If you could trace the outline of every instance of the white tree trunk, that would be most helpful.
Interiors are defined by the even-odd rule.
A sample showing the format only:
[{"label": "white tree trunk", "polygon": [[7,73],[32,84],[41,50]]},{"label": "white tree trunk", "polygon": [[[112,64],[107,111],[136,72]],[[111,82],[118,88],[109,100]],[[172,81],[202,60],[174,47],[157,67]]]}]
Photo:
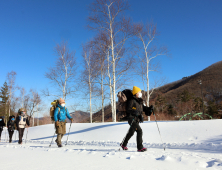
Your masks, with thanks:
[{"label": "white tree trunk", "polygon": [[110,92],[110,100],[111,106],[112,116],[114,114],[113,107],[113,96],[112,83],[112,79],[110,73],[110,63],[109,56],[110,58],[109,53],[108,51],[107,58],[107,63],[108,61],[107,69],[107,75],[109,79],[109,83],[107,84],[109,84]]},{"label": "white tree trunk", "polygon": [[[92,123],[92,111],[91,98],[92,93],[91,88],[91,82],[89,82],[90,94],[90,123]],[[90,80],[90,75],[89,78]]]},{"label": "white tree trunk", "polygon": [[38,103],[37,106],[37,118],[38,116],[37,122],[37,126],[39,126],[39,121],[38,108]]},{"label": "white tree trunk", "polygon": [[[149,101],[150,97],[149,90],[149,60],[147,55],[147,51],[146,54],[146,60],[147,68],[146,72],[147,86],[147,107],[149,107]],[[148,116],[148,121],[150,121],[150,116]]]},{"label": "white tree trunk", "polygon": [[[103,82],[103,74],[101,74],[101,84],[102,98],[102,123],[104,123],[104,95]],[[102,70],[101,69],[101,71],[102,71]]]},{"label": "white tree trunk", "polygon": [[34,127],[34,119],[35,113],[33,113],[33,122],[32,127]]},{"label": "white tree trunk", "polygon": [[112,64],[112,74],[113,78],[112,93],[113,98],[112,105],[113,109],[112,107],[112,121],[115,122],[116,122],[116,98],[115,94],[116,82],[115,71],[116,73],[115,66],[115,58],[114,43],[113,28],[113,19],[110,12],[110,6],[112,5],[111,3],[109,7],[108,5],[109,16],[109,20],[110,32],[111,48]]}]

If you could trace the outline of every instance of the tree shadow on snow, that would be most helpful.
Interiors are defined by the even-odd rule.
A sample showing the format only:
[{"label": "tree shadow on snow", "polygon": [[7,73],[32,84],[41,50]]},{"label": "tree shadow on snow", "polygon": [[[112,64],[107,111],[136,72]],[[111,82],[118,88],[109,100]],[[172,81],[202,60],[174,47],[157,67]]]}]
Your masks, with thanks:
[{"label": "tree shadow on snow", "polygon": [[219,135],[219,136],[202,141],[205,143],[221,144],[222,144],[222,135]]},{"label": "tree shadow on snow", "polygon": [[[77,131],[71,132],[69,134],[70,135],[82,133],[90,131],[97,130],[103,128],[114,126],[127,124],[128,126],[128,122],[123,122],[125,123],[113,123],[101,125],[92,127]],[[48,137],[44,137],[32,139],[29,140],[39,140],[51,138],[54,136],[46,136]],[[64,136],[67,136],[68,134],[67,132]]]}]

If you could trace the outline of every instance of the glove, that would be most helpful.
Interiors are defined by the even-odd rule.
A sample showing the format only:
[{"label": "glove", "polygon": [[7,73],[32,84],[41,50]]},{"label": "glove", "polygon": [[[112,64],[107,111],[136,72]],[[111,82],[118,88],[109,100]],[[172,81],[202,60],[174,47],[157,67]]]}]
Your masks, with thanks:
[{"label": "glove", "polygon": [[154,108],[152,104],[150,107],[146,107],[145,112],[146,115],[149,116],[153,113]]},{"label": "glove", "polygon": [[59,121],[56,121],[55,124],[57,126],[61,125],[60,124]]},{"label": "glove", "polygon": [[73,118],[70,119],[71,123],[73,123]]}]

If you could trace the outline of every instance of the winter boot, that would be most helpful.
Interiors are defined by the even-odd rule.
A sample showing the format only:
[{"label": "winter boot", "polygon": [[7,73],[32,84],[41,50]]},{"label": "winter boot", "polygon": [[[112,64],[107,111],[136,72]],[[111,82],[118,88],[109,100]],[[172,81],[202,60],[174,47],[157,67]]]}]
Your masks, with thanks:
[{"label": "winter boot", "polygon": [[127,150],[129,149],[121,144],[120,145],[123,150]]},{"label": "winter boot", "polygon": [[62,147],[61,143],[60,145],[59,143],[58,147]]},{"label": "winter boot", "polygon": [[143,152],[147,151],[147,148],[143,148],[139,150],[137,151],[139,152]]}]

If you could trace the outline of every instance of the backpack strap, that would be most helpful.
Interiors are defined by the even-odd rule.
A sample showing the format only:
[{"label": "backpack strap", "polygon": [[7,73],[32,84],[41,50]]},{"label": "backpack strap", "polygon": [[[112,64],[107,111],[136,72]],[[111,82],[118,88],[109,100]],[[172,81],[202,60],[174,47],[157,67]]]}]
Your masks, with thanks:
[{"label": "backpack strap", "polygon": [[[58,114],[60,114],[60,109],[58,106]],[[61,116],[62,115],[60,115],[60,116]],[[58,118],[58,120],[59,120],[59,119]]]}]

